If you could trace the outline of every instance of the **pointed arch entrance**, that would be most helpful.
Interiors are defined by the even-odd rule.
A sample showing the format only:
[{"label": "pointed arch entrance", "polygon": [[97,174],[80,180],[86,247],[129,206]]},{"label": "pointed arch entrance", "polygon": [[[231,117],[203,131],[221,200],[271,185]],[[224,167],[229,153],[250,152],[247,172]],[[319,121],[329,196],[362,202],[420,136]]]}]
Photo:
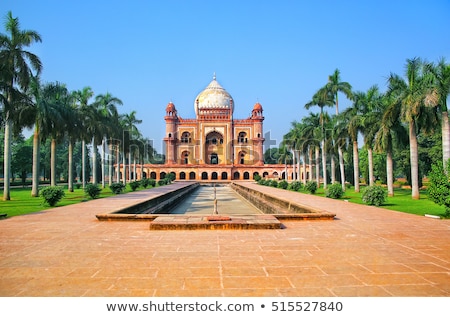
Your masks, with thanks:
[{"label": "pointed arch entrance", "polygon": [[212,131],[206,135],[205,146],[205,160],[206,164],[220,164],[225,162],[224,151],[224,137],[220,132],[216,131]]}]

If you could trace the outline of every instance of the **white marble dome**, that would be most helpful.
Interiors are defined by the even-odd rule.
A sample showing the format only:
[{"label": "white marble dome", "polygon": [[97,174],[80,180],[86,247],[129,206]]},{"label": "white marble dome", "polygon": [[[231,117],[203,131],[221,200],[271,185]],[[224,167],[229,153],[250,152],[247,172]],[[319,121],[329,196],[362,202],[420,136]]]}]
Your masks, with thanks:
[{"label": "white marble dome", "polygon": [[198,115],[201,110],[230,109],[233,113],[233,101],[231,96],[217,81],[215,75],[214,75],[213,79],[205,89],[197,95],[194,105],[196,115]]}]

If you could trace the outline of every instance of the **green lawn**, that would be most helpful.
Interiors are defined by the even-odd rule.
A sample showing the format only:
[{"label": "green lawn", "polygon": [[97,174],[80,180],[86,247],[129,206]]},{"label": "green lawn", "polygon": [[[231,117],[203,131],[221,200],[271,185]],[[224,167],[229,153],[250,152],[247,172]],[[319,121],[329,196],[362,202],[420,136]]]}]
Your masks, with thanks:
[{"label": "green lawn", "polygon": [[[420,200],[415,200],[411,199],[411,189],[406,189],[396,188],[394,191],[394,197],[388,197],[385,203],[380,207],[387,209],[408,213],[419,215],[424,215],[426,214],[444,217],[445,213],[445,208],[436,204],[427,198],[427,192],[423,190],[420,193]],[[353,188],[351,188],[346,190],[343,197],[339,200],[346,200],[350,202],[361,204],[365,204],[361,198],[361,193],[356,193]],[[325,196],[323,188],[320,188],[315,195]]]},{"label": "green lawn", "polygon": [[[45,205],[42,197],[31,197],[31,188],[15,188],[11,189],[11,201],[0,201],[0,214],[6,213],[9,217],[26,214],[59,207],[77,203],[91,199],[88,195],[84,193],[83,189],[76,189],[72,192],[69,192],[65,186],[65,196],[55,207],[51,207],[46,204]],[[98,199],[111,196],[113,195],[109,188],[104,188],[101,193]],[[123,193],[132,191],[131,190],[128,185]]]},{"label": "green lawn", "polygon": [[[6,213],[9,217],[36,212],[47,209],[57,208],[63,206],[81,202],[91,199],[81,189],[75,189],[73,193],[65,190],[66,195],[54,208],[44,204],[42,197],[30,197],[31,188],[15,188],[11,190],[11,201],[0,201],[0,214]],[[429,214],[444,217],[445,211],[444,207],[438,205],[427,199],[427,195],[426,191],[421,191],[421,196],[420,200],[411,200],[411,190],[396,188],[394,197],[388,197],[386,202],[382,207],[387,209],[419,215]],[[354,203],[364,204],[361,199],[361,193],[357,193],[351,188],[346,191],[342,200],[347,200]],[[102,190],[100,198],[108,197],[113,195],[108,187]],[[321,187],[315,195],[324,196],[324,191]],[[130,192],[131,190],[128,185],[125,192]]]}]

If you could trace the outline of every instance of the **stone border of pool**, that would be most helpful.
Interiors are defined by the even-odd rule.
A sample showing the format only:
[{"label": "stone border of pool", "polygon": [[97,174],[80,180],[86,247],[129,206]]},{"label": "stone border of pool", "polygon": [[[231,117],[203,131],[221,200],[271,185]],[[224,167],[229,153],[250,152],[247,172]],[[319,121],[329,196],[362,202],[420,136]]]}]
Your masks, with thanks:
[{"label": "stone border of pool", "polygon": [[[207,219],[207,215],[181,215],[161,214],[162,209],[169,205],[165,198],[177,202],[193,188],[199,185],[191,182],[182,182],[164,187],[161,187],[157,195],[148,195],[133,204],[122,207],[109,213],[97,214],[96,216],[99,221],[150,221],[150,230],[178,230],[209,229],[213,230],[220,229],[282,229],[283,226],[280,220],[333,220],[336,214],[294,202],[247,187],[244,183],[231,183],[231,186],[238,194],[264,212],[264,214],[258,215],[238,215],[230,216],[230,220],[216,221],[211,221]],[[151,210],[147,211],[149,205]],[[141,213],[146,209],[146,213]],[[158,214],[152,212],[158,211]]]}]

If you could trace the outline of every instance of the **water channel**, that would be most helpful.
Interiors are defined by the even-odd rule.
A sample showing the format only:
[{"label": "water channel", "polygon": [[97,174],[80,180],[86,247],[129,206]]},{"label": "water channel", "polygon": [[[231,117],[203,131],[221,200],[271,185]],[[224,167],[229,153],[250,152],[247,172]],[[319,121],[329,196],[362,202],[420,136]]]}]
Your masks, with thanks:
[{"label": "water channel", "polygon": [[214,186],[212,185],[204,185],[198,186],[196,190],[185,197],[185,199],[170,210],[169,214],[183,214],[187,215],[202,214],[212,214],[214,211],[214,198],[217,198],[217,210],[219,215],[244,215],[262,214],[262,212],[237,194],[228,184]]}]

